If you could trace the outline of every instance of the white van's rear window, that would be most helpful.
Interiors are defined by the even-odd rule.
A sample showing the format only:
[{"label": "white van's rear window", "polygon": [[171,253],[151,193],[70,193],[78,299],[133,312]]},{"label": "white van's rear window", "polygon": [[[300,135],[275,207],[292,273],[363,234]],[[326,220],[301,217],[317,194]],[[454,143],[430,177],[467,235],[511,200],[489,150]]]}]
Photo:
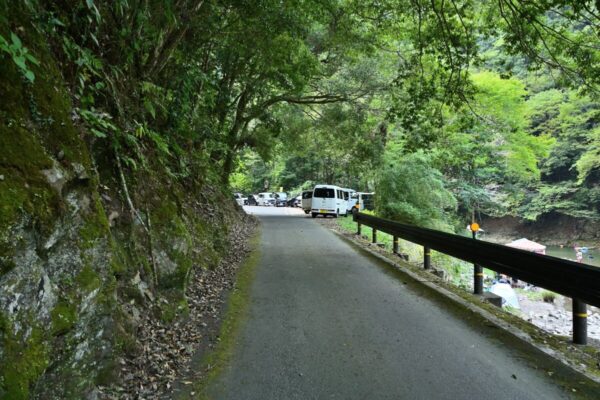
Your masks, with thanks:
[{"label": "white van's rear window", "polygon": [[335,198],[335,193],[334,189],[330,188],[315,188],[314,191],[313,197],[326,198]]}]

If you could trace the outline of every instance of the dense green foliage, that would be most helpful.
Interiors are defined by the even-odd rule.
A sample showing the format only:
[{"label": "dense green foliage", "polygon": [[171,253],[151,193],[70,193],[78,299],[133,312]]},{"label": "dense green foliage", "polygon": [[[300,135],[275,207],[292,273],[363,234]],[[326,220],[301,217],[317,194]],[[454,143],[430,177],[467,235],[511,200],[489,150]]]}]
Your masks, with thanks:
[{"label": "dense green foliage", "polygon": [[443,177],[441,173],[431,166],[431,162],[421,151],[410,154],[405,154],[401,151],[390,152],[385,156],[376,182],[378,203],[377,208],[378,213],[384,217],[420,226],[441,229],[445,228],[441,223],[446,220],[444,210],[452,210],[456,204],[454,197],[444,186]]},{"label": "dense green foliage", "polygon": [[345,5],[362,28],[353,41],[364,46],[343,64],[338,75],[349,76],[342,87],[351,87],[361,80],[359,71],[366,71],[370,83],[360,95],[346,99],[343,103],[319,105],[301,109],[285,109],[280,116],[287,127],[266,163],[246,152],[231,183],[235,188],[249,192],[263,190],[265,183],[292,191],[326,182],[365,191],[377,191],[378,212],[404,221],[429,226],[464,225],[474,214],[496,216],[512,215],[530,220],[556,213],[587,219],[598,219],[600,148],[598,136],[597,77],[594,70],[600,41],[596,32],[599,21],[596,5],[591,2],[516,2],[501,0],[495,2],[451,1],[422,1],[350,2]]},{"label": "dense green foliage", "polygon": [[[282,186],[288,190],[325,182],[385,193],[387,180],[377,178],[390,172],[385,159],[416,153],[443,178],[443,190],[451,190],[461,217],[475,210],[494,216],[510,214],[532,219],[550,211],[588,218],[598,217],[598,178],[600,143],[597,127],[598,43],[598,9],[593,1],[496,1],[450,0],[322,1],[274,2],[270,0],[234,1],[118,1],[53,2],[30,0],[15,5],[4,0],[1,4],[5,28],[0,34],[1,57],[13,60],[29,82],[42,72],[26,30],[33,29],[47,37],[72,92],[76,108],[75,120],[85,123],[90,141],[105,149],[119,170],[145,168],[150,157],[168,167],[173,179],[185,179],[202,173],[207,165],[220,165],[220,178],[240,190],[251,191]],[[26,15],[31,26],[19,26],[9,19],[15,15]]]},{"label": "dense green foliage", "polygon": [[[281,186],[290,191],[322,181],[382,193],[381,210],[402,206],[387,203],[387,180],[377,178],[391,173],[385,159],[416,153],[443,178],[442,191],[451,191],[461,217],[476,211],[495,216],[510,214],[532,219],[553,212],[588,218],[598,218],[598,175],[600,148],[597,121],[598,9],[592,1],[531,2],[454,0],[318,1],[280,3],[268,0],[238,1],[89,1],[73,4],[32,0],[20,4],[18,12],[30,15],[33,29],[44,33],[63,65],[63,74],[70,83],[78,118],[86,124],[92,143],[105,148],[119,170],[145,168],[149,156],[166,166],[174,179],[187,179],[203,174],[208,165],[219,165],[222,182],[230,181],[235,190],[254,191]],[[0,38],[4,58],[12,58],[30,82],[42,71],[20,26],[9,25]],[[406,180],[419,182],[420,170],[410,169]]]}]

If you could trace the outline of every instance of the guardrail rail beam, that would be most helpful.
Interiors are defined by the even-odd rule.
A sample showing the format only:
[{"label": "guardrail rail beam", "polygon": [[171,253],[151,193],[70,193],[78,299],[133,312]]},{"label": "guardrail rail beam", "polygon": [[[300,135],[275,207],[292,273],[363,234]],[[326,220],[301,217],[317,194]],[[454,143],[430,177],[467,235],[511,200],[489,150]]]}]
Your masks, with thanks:
[{"label": "guardrail rail beam", "polygon": [[504,274],[573,299],[573,343],[585,344],[587,340],[587,304],[600,307],[600,268],[555,257],[537,254],[493,243],[439,231],[403,224],[354,211],[353,219],[358,225],[358,231],[360,235],[361,223],[373,229],[373,240],[375,244],[377,230],[392,235],[394,239],[394,252],[398,251],[396,243],[398,238],[409,241],[424,247],[424,267],[430,266],[429,251],[435,250],[445,254],[474,264],[474,293],[483,294],[483,266],[500,274]]}]

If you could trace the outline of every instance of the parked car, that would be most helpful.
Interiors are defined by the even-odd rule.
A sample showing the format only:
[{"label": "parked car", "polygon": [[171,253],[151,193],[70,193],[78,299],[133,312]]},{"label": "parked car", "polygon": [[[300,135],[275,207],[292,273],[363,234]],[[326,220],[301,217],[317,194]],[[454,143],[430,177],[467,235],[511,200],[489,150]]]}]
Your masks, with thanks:
[{"label": "parked car", "polygon": [[289,207],[296,207],[296,204],[298,196],[292,195],[290,196],[289,196],[287,201],[286,204]]},{"label": "parked car", "polygon": [[240,193],[233,193],[235,199],[238,205],[242,206],[247,204],[247,198],[245,197]]},{"label": "parked car", "polygon": [[247,196],[247,205],[251,206],[255,206],[257,205],[257,201],[255,197],[255,195],[251,194]]},{"label": "parked car", "polygon": [[275,194],[274,192],[275,202],[275,206],[278,207],[285,207],[287,204],[287,193],[283,192],[276,192]]},{"label": "parked car", "polygon": [[306,214],[309,214],[311,211],[312,200],[313,192],[312,190],[306,190],[308,191],[303,191],[301,195],[302,197],[300,206]]},{"label": "parked car", "polygon": [[331,215],[335,217],[342,215],[347,215],[347,202],[344,198],[343,190],[339,187],[334,185],[316,185],[313,191],[311,209],[311,214],[314,219],[319,214],[324,216]]},{"label": "parked car", "polygon": [[292,199],[288,201],[291,207],[301,207],[302,196],[300,195],[293,197]]},{"label": "parked car", "polygon": [[271,206],[275,205],[275,200],[276,200],[272,193],[268,192],[263,192],[258,194],[257,199],[257,205],[260,206]]}]

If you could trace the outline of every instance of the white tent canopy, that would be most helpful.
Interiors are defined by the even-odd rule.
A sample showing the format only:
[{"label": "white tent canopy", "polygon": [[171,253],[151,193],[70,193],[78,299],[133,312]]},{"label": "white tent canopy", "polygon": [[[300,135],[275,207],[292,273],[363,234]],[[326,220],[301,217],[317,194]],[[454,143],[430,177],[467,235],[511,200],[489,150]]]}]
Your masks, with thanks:
[{"label": "white tent canopy", "polygon": [[503,306],[508,306],[512,307],[516,309],[520,309],[520,305],[516,293],[509,284],[501,283],[496,283],[490,288],[490,292],[495,294],[503,298],[502,302]]},{"label": "white tent canopy", "polygon": [[537,253],[541,254],[545,254],[546,246],[529,240],[525,238],[522,238],[506,244],[506,246]]}]

